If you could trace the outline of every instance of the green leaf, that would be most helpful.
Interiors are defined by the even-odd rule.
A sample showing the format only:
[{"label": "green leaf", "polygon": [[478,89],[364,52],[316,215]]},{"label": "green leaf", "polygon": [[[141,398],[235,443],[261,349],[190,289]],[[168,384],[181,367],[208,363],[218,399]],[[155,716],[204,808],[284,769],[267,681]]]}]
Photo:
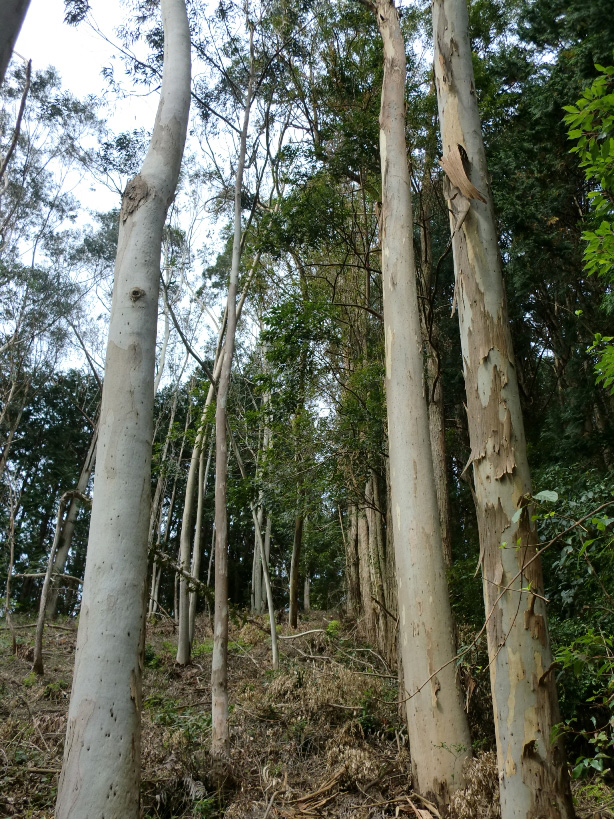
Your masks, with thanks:
[{"label": "green leaf", "polygon": [[556,502],[558,499],[558,494],[556,491],[548,490],[543,490],[534,496],[534,500],[541,502]]}]

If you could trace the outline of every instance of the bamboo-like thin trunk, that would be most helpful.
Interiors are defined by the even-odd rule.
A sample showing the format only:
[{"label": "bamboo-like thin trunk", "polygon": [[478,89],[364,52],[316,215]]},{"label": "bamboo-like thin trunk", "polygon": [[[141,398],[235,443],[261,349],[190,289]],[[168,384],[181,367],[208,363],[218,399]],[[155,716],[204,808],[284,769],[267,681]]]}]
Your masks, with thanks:
[{"label": "bamboo-like thin trunk", "polygon": [[43,636],[48,598],[51,582],[52,573],[62,533],[64,512],[68,501],[77,497],[82,501],[89,503],[91,499],[76,491],[69,491],[62,495],[59,502],[54,539],[50,551],[47,568],[42,587],[34,643],[34,649],[32,671],[40,675],[44,675],[43,650]]},{"label": "bamboo-like thin trunk", "polygon": [[364,638],[371,643],[375,643],[376,636],[375,621],[375,616],[371,578],[371,562],[369,536],[369,524],[366,510],[363,504],[357,511],[357,540],[358,572],[360,591],[361,607],[363,616],[362,621],[364,629]]},{"label": "bamboo-like thin trunk", "polygon": [[[256,505],[250,502],[250,506],[255,529],[256,541],[260,554],[260,560],[262,567],[268,607],[271,633],[272,655],[272,662],[273,670],[278,670],[279,666],[279,658],[274,605],[268,565],[268,557],[266,553],[266,548],[263,542],[261,528],[258,517]],[[244,480],[247,478],[247,473],[235,439],[229,427],[228,430],[235,456],[241,475]]]},{"label": "bamboo-like thin trunk", "polygon": [[[262,603],[263,587],[262,582],[263,578],[262,571],[261,553],[258,547],[256,532],[254,538],[254,548],[252,578],[252,591],[251,595],[252,603],[252,611],[259,614],[262,610]],[[262,504],[262,491],[259,494],[259,501],[257,514],[258,520],[258,527],[262,530],[264,515],[264,508]]]},{"label": "bamboo-like thin trunk", "polygon": [[[95,462],[98,433],[98,422],[97,420],[92,436],[86,457],[80,473],[75,492],[71,497],[60,535],[60,542],[56,553],[54,565],[54,573],[59,574],[63,573],[71,546],[80,504],[80,497],[85,494]],[[52,618],[56,616],[59,593],[59,587],[52,576],[46,608],[47,617]]]},{"label": "bamboo-like thin trunk", "polygon": [[[194,528],[194,512],[195,490],[197,490],[196,502],[198,506],[198,498],[202,499],[199,477],[200,467],[204,451],[206,430],[200,427],[194,446],[186,485],[185,502],[183,511],[178,565],[180,570],[186,573],[190,571],[190,557],[193,550],[192,543]],[[176,660],[177,665],[186,665],[190,662],[191,654],[190,623],[190,592],[186,574],[180,574],[179,579],[179,623],[178,646]],[[214,391],[211,386],[209,392]]]},{"label": "bamboo-like thin trunk", "polygon": [[[289,581],[289,625],[293,628],[297,628],[298,618],[298,597],[299,575],[299,569],[304,523],[304,513],[301,506],[295,518],[295,524]],[[300,497],[300,503],[302,503],[303,494],[301,492]]]},{"label": "bamboo-like thin trunk", "polygon": [[[266,570],[269,574],[270,578],[270,554],[272,530],[272,516],[270,512],[268,512],[266,521],[264,545],[264,551],[266,566]],[[261,560],[261,569],[263,577],[261,586],[262,590],[262,593],[260,605],[260,611],[263,611],[268,602],[268,593],[264,579],[265,567]],[[271,598],[271,605],[272,603],[272,596]]]},{"label": "bamboo-like thin trunk", "polygon": [[235,182],[234,211],[234,231],[231,269],[228,288],[226,334],[216,405],[216,462],[215,517],[216,546],[215,551],[215,582],[214,637],[211,678],[212,698],[212,737],[211,752],[213,757],[226,758],[229,753],[230,743],[228,722],[227,660],[228,626],[228,583],[227,568],[228,546],[227,487],[227,464],[228,456],[227,433],[227,405],[234,349],[237,318],[236,304],[241,253],[241,202],[244,166],[246,161],[247,137],[255,80],[253,29],[250,25],[250,73],[245,96],[245,104]]},{"label": "bamboo-like thin trunk", "polygon": [[[210,443],[206,464],[203,470],[204,452],[204,448],[201,452],[199,464],[199,476],[198,499],[191,576],[198,581],[200,577],[200,567],[202,555],[202,537],[204,506],[204,501],[211,462],[213,441]],[[196,608],[198,596],[196,590],[191,590],[189,600],[189,635],[190,647],[193,643],[196,613]]]},{"label": "bamboo-like thin trunk", "polygon": [[[176,497],[177,483],[177,475],[175,475],[164,528],[164,535],[160,530],[160,544],[167,548],[170,536],[170,532]],[[160,563],[155,579],[155,585],[152,584],[153,595],[150,601],[148,616],[153,616],[157,611],[159,603],[159,594],[163,565]],[[181,465],[183,452],[187,437],[187,433],[190,422],[190,411],[186,415],[186,419],[179,452],[177,459],[177,464]],[[150,544],[152,543],[153,533],[150,533]],[[176,606],[172,611],[176,612]],[[176,573],[174,578],[177,579]]]}]

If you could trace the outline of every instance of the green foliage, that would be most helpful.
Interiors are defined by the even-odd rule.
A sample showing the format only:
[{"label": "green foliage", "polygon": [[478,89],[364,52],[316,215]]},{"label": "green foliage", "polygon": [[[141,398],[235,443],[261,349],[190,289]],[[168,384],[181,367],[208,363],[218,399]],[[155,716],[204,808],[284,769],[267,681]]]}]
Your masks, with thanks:
[{"label": "green foliage", "polygon": [[339,634],[341,627],[341,623],[337,620],[331,620],[328,624],[326,630],[326,636],[332,639],[337,638]]},{"label": "green foliage", "polygon": [[66,681],[59,680],[57,681],[46,685],[43,691],[43,698],[52,701],[60,701],[68,696],[68,691],[70,687]]},{"label": "green foliage", "polygon": [[182,707],[175,699],[159,694],[152,694],[144,699],[144,707],[151,715],[152,720],[156,723],[167,727],[173,731],[178,730],[182,732],[188,745],[200,743],[203,737],[211,729],[211,712],[204,712],[196,706],[188,708]]},{"label": "green foliage", "polygon": [[582,706],[589,709],[588,721],[584,713],[568,720],[563,732],[575,734],[576,738],[583,740],[587,750],[577,756],[572,772],[575,779],[584,775],[597,773],[602,774],[611,766],[614,755],[614,640],[602,633],[596,633],[592,628],[567,645],[560,646],[555,655],[555,660],[563,671],[571,675],[584,694]]},{"label": "green foliage", "polygon": [[595,65],[599,75],[583,93],[576,105],[564,106],[567,113],[564,119],[569,129],[569,138],[576,143],[570,152],[578,154],[580,165],[584,170],[587,181],[598,187],[588,194],[591,204],[591,220],[594,224],[593,229],[584,232],[583,237],[587,243],[584,255],[585,268],[587,272],[611,277],[614,273],[614,66],[606,67]]},{"label": "green foliage", "polygon": [[[569,138],[576,143],[570,152],[577,153],[588,183],[594,188],[588,195],[591,204],[588,220],[588,228],[581,234],[586,244],[584,251],[584,268],[589,275],[595,273],[607,279],[610,284],[614,279],[614,66],[595,65],[599,75],[585,91],[575,105],[564,106],[567,113],[564,120],[569,129]],[[610,391],[614,391],[614,351],[611,345],[612,337],[596,334],[589,351],[597,354],[596,372],[597,381]],[[606,307],[611,307],[609,294],[606,298]]]},{"label": "green foliage", "polygon": [[539,482],[557,486],[559,499],[551,508],[536,514],[541,543],[548,545],[543,557],[550,628],[557,673],[557,684],[563,722],[558,729],[566,734],[568,745],[575,757],[574,776],[605,771],[612,761],[614,738],[614,649],[611,636],[614,625],[614,609],[610,592],[614,582],[614,477],[603,477],[594,472],[581,473],[569,468],[559,468],[542,474]]},{"label": "green foliage", "polygon": [[160,668],[163,664],[163,660],[156,653],[154,647],[150,644],[148,642],[145,646],[144,655],[144,665],[148,668],[153,669]]}]

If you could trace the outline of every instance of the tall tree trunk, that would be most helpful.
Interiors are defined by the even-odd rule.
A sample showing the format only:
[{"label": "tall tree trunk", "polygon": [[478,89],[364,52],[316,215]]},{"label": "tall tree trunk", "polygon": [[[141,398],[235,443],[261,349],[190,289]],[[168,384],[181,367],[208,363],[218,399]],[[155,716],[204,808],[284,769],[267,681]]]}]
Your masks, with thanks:
[{"label": "tall tree trunk", "polygon": [[[260,553],[260,562],[263,570],[264,584],[268,606],[271,635],[272,653],[272,662],[273,670],[278,670],[279,666],[279,658],[277,637],[274,607],[267,556],[256,506],[254,503],[250,503],[255,530],[257,547]],[[229,434],[237,463],[243,480],[247,480],[247,473],[235,439],[231,431],[230,427],[228,427]]]},{"label": "tall tree trunk", "polygon": [[176,661],[177,665],[186,665],[190,663],[191,655],[190,622],[189,618],[190,598],[189,586],[186,574],[190,569],[190,558],[192,551],[192,547],[194,528],[195,506],[200,490],[198,485],[199,467],[203,456],[205,441],[206,430],[201,426],[198,431],[192,454],[190,466],[187,479],[180,537],[180,546],[178,567],[183,573],[179,575],[179,592],[178,619],[179,629]]},{"label": "tall tree trunk", "polygon": [[423,293],[421,314],[421,324],[426,357],[425,370],[429,416],[429,427],[441,528],[445,566],[451,566],[452,558],[449,501],[446,455],[444,406],[442,376],[438,346],[438,328],[435,321],[434,310],[432,242],[431,230],[433,189],[430,173],[431,158],[427,150],[420,201],[420,265],[422,276]]},{"label": "tall tree trunk", "polygon": [[420,322],[413,256],[411,194],[405,135],[405,49],[397,10],[389,0],[377,0],[376,15],[384,47],[384,73],[380,118],[380,146],[382,173],[382,244],[386,378],[391,484],[402,658],[414,787],[424,796],[444,806],[451,792],[463,784],[462,764],[470,753],[471,743],[453,662],[454,642],[441,540],[441,534],[432,459],[424,381]]},{"label": "tall tree trunk", "polygon": [[368,642],[374,643],[376,639],[376,616],[373,599],[371,577],[371,563],[369,529],[366,507],[362,506],[357,509],[357,540],[358,572],[360,591],[361,607],[363,616],[364,636]]},{"label": "tall tree trunk", "polygon": [[[98,433],[98,422],[96,422],[87,454],[80,473],[75,492],[70,499],[67,513],[61,530],[60,539],[55,558],[54,567],[54,575],[63,573],[71,546],[76,522],[80,505],[81,496],[85,495],[95,462]],[[56,617],[59,592],[59,584],[54,581],[52,576],[46,610],[47,617]]]},{"label": "tall tree trunk", "polygon": [[[79,494],[75,491],[70,491],[63,494],[60,500],[58,508],[55,533],[48,560],[47,568],[42,587],[34,643],[34,652],[32,669],[36,674],[43,675],[44,671],[43,654],[43,635],[48,598],[54,566],[62,531],[62,525],[66,504],[70,497],[74,498]],[[89,503],[91,499],[79,493],[81,500]]]},{"label": "tall tree trunk", "polygon": [[214,642],[213,648],[211,682],[212,692],[212,739],[211,752],[214,757],[223,758],[228,757],[230,745],[228,722],[227,664],[228,622],[228,582],[227,569],[228,547],[227,490],[227,468],[228,454],[227,431],[227,405],[234,349],[237,317],[236,304],[241,253],[241,197],[250,113],[254,89],[254,59],[253,30],[250,26],[250,74],[245,96],[245,104],[235,182],[234,209],[234,231],[231,268],[228,288],[226,334],[216,405],[216,473],[215,496],[215,530],[216,534],[215,567]]},{"label": "tall tree trunk", "polygon": [[465,0],[433,0],[436,81],[443,148],[442,165],[447,174],[456,281],[456,300],[460,325],[474,484],[480,541],[495,722],[503,819],[572,817],[573,811],[563,749],[559,742],[551,742],[552,730],[559,719],[545,611],[541,568],[536,553],[537,538],[529,507],[525,507],[518,519],[517,511],[531,491],[525,440],[491,196],[474,83]]},{"label": "tall tree trunk", "polygon": [[289,581],[289,626],[296,629],[298,622],[298,604],[299,570],[304,524],[304,518],[303,503],[304,491],[299,492],[299,509],[295,518],[295,524]]},{"label": "tall tree trunk", "polygon": [[[251,595],[252,607],[253,612],[259,614],[262,610],[262,594],[263,590],[262,583],[262,571],[261,552],[258,546],[256,531],[254,537],[254,548],[252,578],[252,591]],[[261,531],[264,519],[264,508],[262,504],[262,492],[260,492],[257,514],[258,526]]]},{"label": "tall tree trunk", "polygon": [[16,41],[20,31],[30,4],[30,0],[5,0],[0,5],[0,85],[2,85],[4,78],[13,50]]},{"label": "tall tree trunk", "polygon": [[[266,564],[266,571],[270,574],[270,554],[272,530],[272,515],[268,511],[267,516],[265,529],[264,548],[264,560]],[[268,594],[264,575],[265,571],[265,566],[261,559],[262,583],[261,585],[262,589],[262,596],[260,606],[260,612],[262,612],[267,604],[268,600]]]},{"label": "tall tree trunk", "polygon": [[[204,501],[205,497],[212,454],[212,442],[209,447],[206,464],[204,464],[204,448],[201,452],[199,464],[199,483],[195,533],[192,559],[191,576],[198,581],[200,577],[200,567],[202,555]],[[193,643],[197,600],[198,596],[196,590],[191,590],[189,597],[189,642],[191,647]]]},{"label": "tall tree trunk", "polygon": [[382,519],[379,509],[379,495],[377,474],[371,470],[366,489],[368,534],[369,544],[369,562],[371,581],[371,598],[370,603],[373,608],[375,627],[375,643],[380,650],[385,651],[387,644],[388,618],[385,611],[386,605],[386,595],[384,587],[385,565]]},{"label": "tall tree trunk", "polygon": [[[163,536],[160,528],[160,546],[167,552],[176,497],[177,485],[177,474],[175,474],[168,508],[164,528]],[[159,603],[159,593],[163,564],[160,564],[156,574],[155,569],[156,563],[154,563],[154,569],[152,572],[152,592],[150,597],[148,613],[149,617],[153,616],[157,611]],[[187,411],[185,424],[180,447],[176,463],[180,465],[182,461],[182,457],[187,437],[187,433],[190,423],[190,411]],[[153,543],[153,532],[151,528],[151,515],[150,518],[150,529],[149,544]],[[175,580],[177,576],[175,573]]]},{"label": "tall tree trunk", "polygon": [[349,618],[358,618],[361,610],[359,568],[358,543],[357,508],[355,504],[350,504],[347,513],[349,524],[346,537],[341,510],[338,509],[342,536],[345,548],[346,584],[346,611]]},{"label": "tall tree trunk", "polygon": [[151,450],[152,446],[155,352],[161,246],[165,217],[176,187],[186,135],[190,97],[190,36],[184,0],[161,0],[164,29],[164,72],[160,100],[150,146],[140,173],[128,183],[122,202],[111,316],[100,421],[97,468],[74,673],[63,764],[58,789],[56,819],[96,816],[137,819],[140,812],[140,725],[142,658],[145,632],[145,605],[148,553],[148,531],[151,503]]}]

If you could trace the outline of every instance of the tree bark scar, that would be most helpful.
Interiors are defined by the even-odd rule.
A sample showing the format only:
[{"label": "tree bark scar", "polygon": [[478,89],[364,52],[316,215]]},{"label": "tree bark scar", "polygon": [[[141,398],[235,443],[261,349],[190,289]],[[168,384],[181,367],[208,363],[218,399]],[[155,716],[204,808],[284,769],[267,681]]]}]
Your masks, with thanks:
[{"label": "tree bark scar", "polygon": [[439,16],[439,21],[437,35],[439,50],[439,59],[442,70],[442,79],[446,85],[451,85],[452,76],[451,55],[451,51],[447,43],[446,33],[448,26],[448,22],[443,8],[443,4],[440,2],[441,10]]},{"label": "tree bark scar", "polygon": [[125,222],[129,215],[136,211],[139,207],[149,197],[149,189],[146,181],[139,173],[135,177],[128,182],[122,198],[122,204],[120,214],[121,221]]}]

